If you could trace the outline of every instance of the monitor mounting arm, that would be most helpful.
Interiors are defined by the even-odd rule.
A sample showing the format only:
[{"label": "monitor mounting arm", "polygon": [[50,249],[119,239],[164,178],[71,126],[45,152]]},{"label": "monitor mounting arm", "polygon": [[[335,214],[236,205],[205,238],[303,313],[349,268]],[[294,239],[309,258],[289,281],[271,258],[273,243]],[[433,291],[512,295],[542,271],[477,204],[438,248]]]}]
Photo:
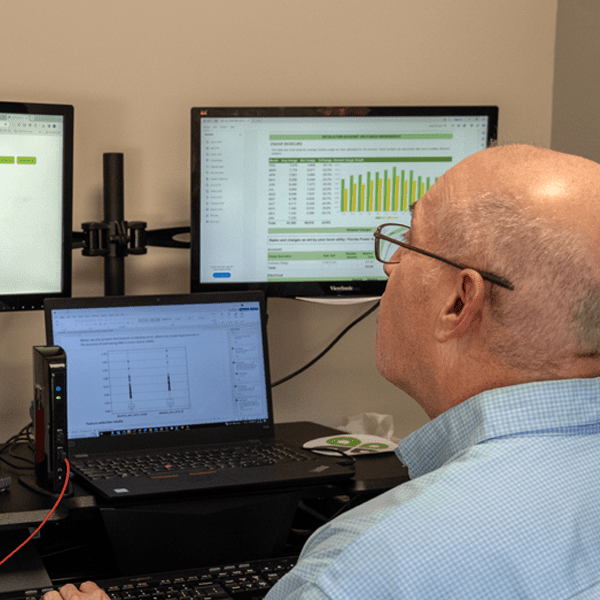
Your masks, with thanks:
[{"label": "monitor mounting arm", "polygon": [[191,227],[178,227],[150,230],[146,230],[147,223],[139,221],[124,221],[123,153],[105,153],[103,157],[104,175],[104,221],[82,223],[82,232],[73,232],[73,248],[82,248],[82,254],[86,256],[103,256],[105,260],[104,279],[106,296],[125,295],[124,258],[131,254],[145,254],[148,246],[154,246],[178,248],[190,248],[190,242],[174,240],[174,236],[189,233]]}]

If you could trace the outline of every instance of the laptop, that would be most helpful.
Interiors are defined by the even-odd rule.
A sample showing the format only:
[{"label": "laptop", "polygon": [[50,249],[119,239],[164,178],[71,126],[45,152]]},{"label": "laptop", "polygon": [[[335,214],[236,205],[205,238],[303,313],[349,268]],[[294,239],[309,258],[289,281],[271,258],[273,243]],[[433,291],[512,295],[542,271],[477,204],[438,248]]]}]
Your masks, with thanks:
[{"label": "laptop", "polygon": [[326,483],[352,478],[353,468],[346,460],[319,455],[297,448],[284,448],[275,440],[266,333],[266,301],[261,291],[175,295],[48,299],[45,305],[47,344],[63,347],[67,357],[67,454],[71,468],[84,484],[106,499],[132,498],[200,490]]}]

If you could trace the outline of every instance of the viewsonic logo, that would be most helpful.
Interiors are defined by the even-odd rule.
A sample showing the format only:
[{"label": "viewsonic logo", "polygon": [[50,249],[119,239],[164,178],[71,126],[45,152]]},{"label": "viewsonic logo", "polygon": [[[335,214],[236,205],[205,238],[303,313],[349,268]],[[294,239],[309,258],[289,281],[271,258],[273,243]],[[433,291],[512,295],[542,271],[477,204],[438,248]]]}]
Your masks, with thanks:
[{"label": "viewsonic logo", "polygon": [[335,292],[342,291],[355,291],[355,287],[353,286],[340,286],[330,285],[330,290]]}]

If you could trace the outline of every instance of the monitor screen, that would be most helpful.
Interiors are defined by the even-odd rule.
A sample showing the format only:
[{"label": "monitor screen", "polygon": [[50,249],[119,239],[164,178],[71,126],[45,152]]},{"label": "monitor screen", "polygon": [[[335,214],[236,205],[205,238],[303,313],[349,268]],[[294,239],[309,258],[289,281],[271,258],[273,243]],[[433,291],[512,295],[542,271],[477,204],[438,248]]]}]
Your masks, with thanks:
[{"label": "monitor screen", "polygon": [[498,108],[493,106],[415,107],[377,107],[193,108],[191,112],[192,206],[192,252],[191,291],[262,289],[268,296],[289,297],[381,296],[387,279],[374,256],[373,231],[386,219],[410,225],[409,206],[422,196],[446,170],[467,156],[487,147],[497,136]]},{"label": "monitor screen", "polygon": [[47,104],[0,102],[0,311],[42,309],[44,298],[52,296],[67,296],[71,294],[73,125],[74,112],[72,106]]}]

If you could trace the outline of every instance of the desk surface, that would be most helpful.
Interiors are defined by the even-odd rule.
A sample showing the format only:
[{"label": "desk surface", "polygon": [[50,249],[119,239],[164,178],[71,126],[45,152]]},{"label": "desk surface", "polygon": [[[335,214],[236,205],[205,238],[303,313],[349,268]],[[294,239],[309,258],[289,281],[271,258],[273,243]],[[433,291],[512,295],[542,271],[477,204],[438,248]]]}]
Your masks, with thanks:
[{"label": "desk surface", "polygon": [[[349,492],[360,492],[364,491],[381,492],[408,481],[408,470],[398,459],[394,453],[381,453],[379,454],[357,456],[355,467],[355,474],[350,482],[344,485],[344,489]],[[310,422],[291,422],[276,425],[276,435],[291,445],[301,446],[307,441],[341,432],[340,431],[326,426]]]},{"label": "desk surface", "polygon": [[[0,568],[0,591],[4,591],[47,586],[51,578],[53,582],[97,577],[98,573],[87,574],[87,560],[92,556],[95,569],[117,569],[123,574],[148,572],[282,555],[278,551],[290,545],[289,536],[297,535],[291,521],[300,518],[303,531],[306,524],[298,507],[302,504],[309,510],[303,514],[314,515],[315,511],[306,503],[323,503],[328,510],[330,502],[354,497],[366,499],[408,480],[407,471],[393,453],[357,456],[355,477],[340,484],[282,488],[243,493],[196,493],[180,497],[125,504],[106,503],[73,483],[73,495],[64,499],[49,520],[55,524],[42,530],[40,553],[35,549],[39,544],[30,543]],[[12,483],[8,491],[0,493],[0,555],[6,555],[27,537],[26,526],[36,526],[46,518],[56,500],[25,488],[17,479],[23,472],[2,464],[3,475],[11,475]],[[328,427],[308,422],[276,424],[276,438],[293,446],[300,446],[306,441],[340,432]],[[68,559],[62,554],[56,565],[48,564],[44,554],[45,543],[51,547],[50,557],[54,554],[53,537],[58,535]],[[198,546],[200,531],[203,539],[211,539],[210,544]],[[84,539],[88,545],[85,551],[77,549]],[[174,539],[174,547],[165,547],[165,540]],[[242,534],[238,524],[243,521],[246,528]],[[19,451],[30,452],[25,445]],[[185,560],[198,563],[186,565]],[[202,554],[205,545],[208,555]]]},{"label": "desk surface", "polygon": [[[14,469],[3,463],[2,468],[3,475],[12,477],[12,482],[8,491],[0,493],[0,528],[10,528],[39,524],[46,516],[55,503],[55,499],[31,491],[19,482],[17,478],[25,472]],[[339,486],[341,493],[345,492],[350,493],[366,491],[373,492],[383,491],[408,480],[407,470],[392,453],[357,457],[355,474],[352,480]],[[309,440],[340,432],[325,426],[309,422],[292,422],[276,424],[276,438],[298,448]],[[88,491],[74,483],[73,495],[64,499],[49,520],[54,521],[65,519],[71,511],[109,505],[97,499]]]}]

